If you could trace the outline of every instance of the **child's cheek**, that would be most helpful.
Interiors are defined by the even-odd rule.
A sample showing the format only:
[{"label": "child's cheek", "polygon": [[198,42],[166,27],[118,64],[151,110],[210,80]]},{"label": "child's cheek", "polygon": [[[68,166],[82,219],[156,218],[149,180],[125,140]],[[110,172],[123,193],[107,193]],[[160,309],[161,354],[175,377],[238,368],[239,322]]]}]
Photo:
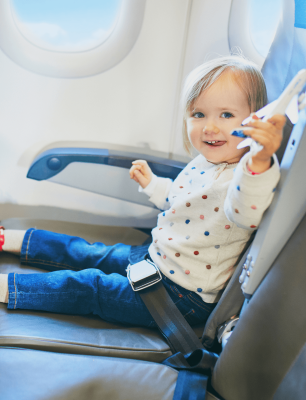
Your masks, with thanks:
[{"label": "child's cheek", "polygon": [[196,143],[199,139],[199,135],[197,135],[195,130],[192,130],[188,132],[188,136],[189,140],[193,145],[196,144]]},{"label": "child's cheek", "polygon": [[187,126],[187,134],[190,141],[193,134],[194,131],[192,123],[187,121],[186,128]]},{"label": "child's cheek", "polygon": [[238,144],[242,142],[242,141],[246,139],[244,138],[240,138],[235,136],[229,135],[230,139],[229,140],[232,146],[236,148],[237,148]]}]

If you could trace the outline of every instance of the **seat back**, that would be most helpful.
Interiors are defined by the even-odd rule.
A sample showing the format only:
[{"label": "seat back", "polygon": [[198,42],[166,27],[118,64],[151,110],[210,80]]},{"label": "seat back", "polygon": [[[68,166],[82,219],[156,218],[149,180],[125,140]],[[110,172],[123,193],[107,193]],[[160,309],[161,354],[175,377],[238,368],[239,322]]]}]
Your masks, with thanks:
[{"label": "seat back", "polygon": [[[305,261],[306,257],[306,216],[302,221],[277,258],[263,281],[254,294],[246,310],[241,317],[219,358],[213,371],[212,384],[215,390],[226,400],[272,400],[278,400],[284,397],[272,397],[297,360],[301,364],[298,358],[304,347],[306,340],[306,315],[305,311],[306,297],[305,285],[306,277]],[[301,391],[297,388],[292,387],[290,395],[284,398],[289,399],[301,400],[305,398],[305,391],[302,397],[298,397]],[[298,385],[306,386],[306,376],[304,370],[303,379]],[[288,395],[288,388],[284,387],[279,391],[279,396],[286,390]],[[299,390],[298,394],[295,390]]]},{"label": "seat back", "polygon": [[[268,95],[268,101],[271,102],[277,99],[299,70],[306,68],[306,12],[305,3],[301,0],[283,0],[282,9],[282,16],[273,42],[268,55],[262,68],[262,72],[266,83]],[[288,118],[287,123],[284,129],[284,138],[282,144],[276,153],[280,162],[283,155],[293,126]]]},{"label": "seat back", "polygon": [[[294,0],[283,0],[282,15],[275,37],[266,60],[263,66],[262,71],[266,82],[269,102],[277,99],[288,84],[298,71],[306,67],[306,10],[301,10],[302,1],[296,0],[297,5],[296,8]],[[242,257],[232,277],[217,306],[214,310],[206,324],[202,339],[204,345],[208,350],[213,346],[215,339],[218,327],[240,311],[244,300],[239,281],[239,278],[248,250]],[[276,154],[280,163],[282,160],[293,126],[288,118],[283,133],[283,139],[282,144]],[[304,11],[304,19],[300,16]]]},{"label": "seat back", "polygon": [[[261,399],[283,400],[289,398],[300,400],[305,398],[306,378],[304,369],[305,361],[306,319],[304,308],[306,297],[304,282],[306,275],[305,262],[306,218],[305,216],[280,253],[262,282],[253,296],[222,353],[213,371],[212,384],[215,390],[226,400]],[[302,10],[303,1],[283,0],[283,15],[268,56],[262,70],[267,84],[269,101],[275,100],[298,71],[306,66],[306,9]],[[278,154],[280,160],[282,158],[291,130],[289,122],[284,131],[284,143]],[[211,319],[216,319],[218,311],[217,306]],[[238,272],[233,278],[238,279]],[[229,297],[230,292],[223,295]],[[226,303],[225,296],[222,303]]]},{"label": "seat back", "polygon": [[299,0],[283,0],[282,15],[274,40],[270,48],[269,53],[262,68],[262,72],[266,82],[268,95],[268,101],[271,102],[277,99],[299,70],[306,68],[306,14],[305,1]]}]

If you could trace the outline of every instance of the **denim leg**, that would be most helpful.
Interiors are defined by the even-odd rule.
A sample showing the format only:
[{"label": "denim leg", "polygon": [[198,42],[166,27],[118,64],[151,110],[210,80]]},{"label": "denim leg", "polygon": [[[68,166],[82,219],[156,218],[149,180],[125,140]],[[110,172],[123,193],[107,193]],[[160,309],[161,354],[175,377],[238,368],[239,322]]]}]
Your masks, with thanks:
[{"label": "denim leg", "polygon": [[117,274],[112,274],[108,275],[97,269],[87,269],[77,272],[67,270],[63,271],[57,271],[41,274],[9,274],[9,296],[8,309],[20,309],[37,310],[60,313],[85,315],[92,313],[99,316],[103,319],[110,322],[118,322],[147,327],[155,325],[154,321],[138,294],[132,290],[127,278]]},{"label": "denim leg", "polygon": [[22,246],[21,253],[21,263],[24,265],[30,265],[51,271],[67,269],[77,271],[90,268],[97,268],[108,274],[115,272],[126,276],[126,269],[129,263],[129,257],[131,246],[119,243],[113,246],[107,246],[102,243],[96,243],[90,244],[81,238],[42,230],[36,230],[32,228],[26,232]]},{"label": "denim leg", "polygon": [[[147,310],[138,293],[133,291],[126,277],[126,268],[129,262],[131,246],[120,244],[109,246],[99,243],[89,244],[83,239],[45,231],[30,229],[26,233],[21,252],[21,258],[22,264],[36,266],[44,269],[57,271],[45,274],[33,274],[25,275],[9,274],[9,309],[29,309],[71,314],[96,314],[106,321],[126,323],[141,326],[156,326],[150,314]],[[163,276],[163,282],[172,299],[188,322],[193,325],[206,321],[216,304],[208,304],[203,302],[198,295],[175,284]],[[145,249],[135,249],[143,252]]]},{"label": "denim leg", "polygon": [[[97,269],[87,269],[77,272],[68,270],[58,271],[42,274],[9,274],[9,294],[8,309],[20,309],[37,310],[60,313],[85,315],[92,313],[107,321],[147,327],[154,327],[156,324],[141,299],[138,293],[133,291],[126,277],[115,273],[108,275]],[[164,277],[163,282],[168,293],[182,314],[192,326],[206,321],[216,304],[208,304],[202,301],[198,295],[179,286]]]},{"label": "denim leg", "polygon": [[31,265],[54,272],[47,274],[31,274],[27,275],[15,274],[9,274],[9,309],[27,309],[72,314],[88,314],[92,313],[98,315],[103,319],[112,322],[120,322],[143,326],[154,326],[154,322],[138,294],[133,291],[126,277],[126,269],[129,262],[131,246],[119,243],[113,246],[107,246],[102,243],[91,244],[80,238],[41,230],[29,229],[25,235],[21,251],[21,264],[26,265]]}]

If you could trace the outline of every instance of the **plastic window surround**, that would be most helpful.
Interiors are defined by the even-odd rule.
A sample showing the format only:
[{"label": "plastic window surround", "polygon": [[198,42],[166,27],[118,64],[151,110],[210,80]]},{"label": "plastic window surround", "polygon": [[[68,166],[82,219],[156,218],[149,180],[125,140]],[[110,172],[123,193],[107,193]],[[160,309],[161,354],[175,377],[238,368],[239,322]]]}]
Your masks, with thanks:
[{"label": "plastic window surround", "polygon": [[68,53],[44,50],[31,43],[21,34],[14,21],[13,12],[10,0],[0,0],[0,47],[7,56],[16,63],[26,69],[39,74],[52,77],[63,78],[78,78],[95,75],[103,72],[113,67],[125,58],[130,51],[135,43],[140,32],[143,20],[146,0],[122,0],[122,4],[120,10],[116,26],[109,38],[99,46],[87,51]]},{"label": "plastic window surround", "polygon": [[257,64],[260,69],[265,61],[265,59],[257,50],[253,42],[251,37],[251,33],[249,28],[250,8],[250,0],[232,0],[231,9],[229,19],[228,33],[229,47],[232,51],[236,48],[240,48],[245,56]]}]

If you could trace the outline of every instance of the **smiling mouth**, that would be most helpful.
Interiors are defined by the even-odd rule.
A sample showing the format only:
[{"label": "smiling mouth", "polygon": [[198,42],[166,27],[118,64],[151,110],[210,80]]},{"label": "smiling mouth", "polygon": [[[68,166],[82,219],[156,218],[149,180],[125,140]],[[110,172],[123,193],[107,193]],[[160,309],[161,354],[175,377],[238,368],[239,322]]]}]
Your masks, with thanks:
[{"label": "smiling mouth", "polygon": [[227,142],[225,141],[204,141],[204,143],[210,147],[218,147],[223,145]]}]

